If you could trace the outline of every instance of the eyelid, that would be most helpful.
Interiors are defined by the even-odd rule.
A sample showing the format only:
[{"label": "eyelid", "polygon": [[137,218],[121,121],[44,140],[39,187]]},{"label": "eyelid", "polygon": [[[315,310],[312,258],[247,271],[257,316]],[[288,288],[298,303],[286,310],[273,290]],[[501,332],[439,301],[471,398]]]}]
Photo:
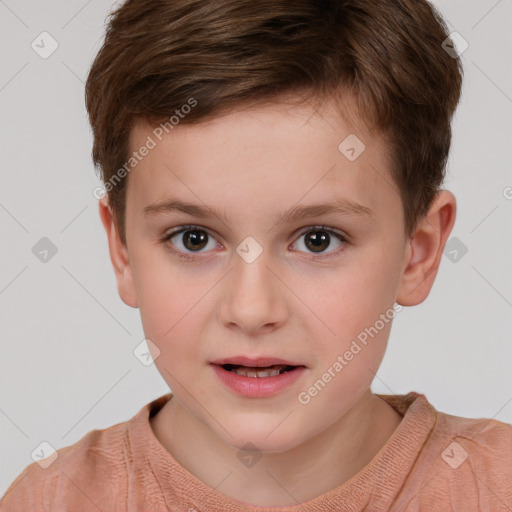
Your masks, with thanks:
[{"label": "eyelid", "polygon": [[196,229],[207,232],[210,236],[214,237],[217,242],[219,237],[214,230],[209,229],[196,224],[191,224],[189,225],[182,225],[177,227],[173,230],[167,232],[163,235],[162,240],[168,240],[174,236],[187,231]]},{"label": "eyelid", "polygon": [[[310,231],[315,230],[323,230],[329,232],[333,232],[338,234],[343,237],[348,241],[350,240],[350,236],[347,233],[336,228],[324,225],[310,225],[296,231],[296,237]],[[195,229],[203,230],[209,233],[215,233],[215,231],[209,229],[196,224],[190,224],[188,225],[182,225],[177,227],[173,230],[165,233],[163,237],[166,239],[184,231]],[[218,234],[214,236],[218,239]]]},{"label": "eyelid", "polygon": [[298,234],[301,235],[310,231],[319,230],[325,231],[330,233],[334,233],[339,235],[344,238],[345,238],[348,242],[349,238],[348,234],[336,228],[331,227],[324,225],[310,225],[303,229],[299,230]]}]

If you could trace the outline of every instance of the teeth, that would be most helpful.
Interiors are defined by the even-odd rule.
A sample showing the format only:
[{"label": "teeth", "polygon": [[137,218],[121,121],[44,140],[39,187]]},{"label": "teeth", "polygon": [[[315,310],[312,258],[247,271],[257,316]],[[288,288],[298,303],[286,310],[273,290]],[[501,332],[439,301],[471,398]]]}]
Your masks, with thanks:
[{"label": "teeth", "polygon": [[236,367],[230,370],[237,374],[242,376],[258,378],[278,376],[281,372],[280,370],[285,368],[285,365],[280,367],[275,367],[271,369],[267,369],[257,370],[253,368]]}]

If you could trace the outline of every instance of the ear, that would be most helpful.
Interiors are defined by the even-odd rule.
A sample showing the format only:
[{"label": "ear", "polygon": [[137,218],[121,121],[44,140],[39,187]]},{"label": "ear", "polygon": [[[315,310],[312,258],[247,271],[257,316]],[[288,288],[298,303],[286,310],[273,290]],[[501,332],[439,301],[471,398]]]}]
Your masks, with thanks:
[{"label": "ear", "polygon": [[421,303],[428,297],[436,276],[447,240],[455,222],[456,212],[456,198],[452,193],[446,190],[441,190],[437,194],[435,199],[427,214],[419,224],[415,234],[408,240],[406,255],[404,262],[405,268],[402,275],[396,302],[405,306],[413,306]]},{"label": "ear", "polygon": [[138,308],[138,302],[135,285],[127,249],[120,239],[111,207],[108,201],[108,194],[99,200],[99,211],[101,219],[107,234],[110,256],[117,280],[118,290],[120,296],[124,303],[134,308]]}]

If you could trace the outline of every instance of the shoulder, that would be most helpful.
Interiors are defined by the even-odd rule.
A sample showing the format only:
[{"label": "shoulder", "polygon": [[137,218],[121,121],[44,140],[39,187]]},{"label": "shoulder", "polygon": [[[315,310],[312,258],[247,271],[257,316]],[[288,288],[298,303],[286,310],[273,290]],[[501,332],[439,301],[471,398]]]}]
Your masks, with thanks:
[{"label": "shoulder", "polygon": [[419,510],[431,510],[432,504],[450,504],[454,509],[506,511],[512,510],[512,425],[493,419],[475,419],[459,417],[438,412],[435,426],[418,462],[418,475],[421,475],[421,486],[414,501]]},{"label": "shoulder", "polygon": [[71,504],[83,510],[97,510],[94,502],[98,499],[108,507],[110,501],[117,500],[122,480],[122,476],[126,474],[129,463],[129,420],[102,430],[92,430],[74,444],[60,449],[49,457],[30,464],[23,471],[10,485],[0,503],[0,511],[5,512],[17,510],[33,510],[54,509],[60,505],[64,507]]},{"label": "shoulder", "polygon": [[[461,455],[477,464],[487,464],[492,463],[493,466],[512,472],[512,425],[493,419],[486,418],[476,419],[459,417],[443,413],[438,413],[437,428],[440,437],[461,445],[467,453],[467,458],[462,451]],[[449,459],[452,450],[448,450],[443,456]]]}]

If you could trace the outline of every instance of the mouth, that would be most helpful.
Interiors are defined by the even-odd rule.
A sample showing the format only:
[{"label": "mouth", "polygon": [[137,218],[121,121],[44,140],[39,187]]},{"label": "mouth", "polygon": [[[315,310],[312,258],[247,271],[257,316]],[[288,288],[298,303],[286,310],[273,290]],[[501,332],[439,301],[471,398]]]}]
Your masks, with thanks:
[{"label": "mouth", "polygon": [[272,357],[258,358],[257,359],[240,356],[232,358],[218,360],[211,363],[217,377],[222,384],[232,392],[247,398],[265,398],[274,396],[288,389],[292,389],[295,384],[307,370],[306,366],[296,361],[289,361]]},{"label": "mouth", "polygon": [[277,364],[263,367],[259,366],[247,366],[227,363],[220,365],[224,370],[246,377],[257,378],[275,377],[284,373],[292,371],[299,367],[294,365]]},{"label": "mouth", "polygon": [[305,365],[298,362],[274,357],[264,357],[252,358],[244,356],[237,356],[233,357],[220,359],[212,362],[212,364],[220,367],[228,372],[246,377],[259,378],[264,378],[275,377],[295,370],[299,368],[305,368]]}]

